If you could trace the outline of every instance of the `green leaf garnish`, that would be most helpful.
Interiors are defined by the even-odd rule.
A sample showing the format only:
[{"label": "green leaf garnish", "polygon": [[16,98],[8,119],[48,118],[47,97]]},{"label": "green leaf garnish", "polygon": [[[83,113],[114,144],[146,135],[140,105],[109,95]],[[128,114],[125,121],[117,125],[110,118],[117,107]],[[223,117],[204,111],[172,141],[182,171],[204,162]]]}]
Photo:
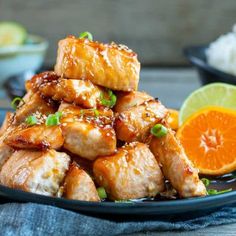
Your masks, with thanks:
[{"label": "green leaf garnish", "polygon": [[24,102],[24,100],[23,99],[19,97],[15,97],[12,101],[11,104],[12,108],[16,110],[18,105],[19,105],[20,102]]},{"label": "green leaf garnish", "polygon": [[36,117],[32,115],[30,116],[28,116],[25,121],[27,124],[31,126],[32,125],[38,124],[37,123],[38,121]]},{"label": "green leaf garnish", "polygon": [[91,33],[87,31],[85,32],[83,32],[79,34],[79,38],[88,38],[88,40],[93,41],[93,37]]},{"label": "green leaf garnish", "polygon": [[94,114],[97,118],[99,115],[99,111],[96,109],[92,110],[94,111]]},{"label": "green leaf garnish", "polygon": [[55,114],[51,114],[47,117],[46,122],[46,126],[52,126],[59,125],[60,123],[60,119],[62,115],[62,112],[56,112]]},{"label": "green leaf garnish", "polygon": [[106,199],[107,197],[107,195],[104,187],[100,187],[98,188],[97,189],[98,194],[100,198],[101,199]]},{"label": "green leaf garnish", "polygon": [[111,108],[116,104],[117,98],[115,94],[113,94],[112,90],[108,90],[108,93],[109,99],[105,99],[104,96],[104,95],[102,92],[100,96],[101,104],[103,105]]},{"label": "green leaf garnish", "polygon": [[160,124],[158,124],[154,125],[151,129],[151,134],[158,138],[160,138],[166,135],[168,131],[168,129],[164,126]]}]

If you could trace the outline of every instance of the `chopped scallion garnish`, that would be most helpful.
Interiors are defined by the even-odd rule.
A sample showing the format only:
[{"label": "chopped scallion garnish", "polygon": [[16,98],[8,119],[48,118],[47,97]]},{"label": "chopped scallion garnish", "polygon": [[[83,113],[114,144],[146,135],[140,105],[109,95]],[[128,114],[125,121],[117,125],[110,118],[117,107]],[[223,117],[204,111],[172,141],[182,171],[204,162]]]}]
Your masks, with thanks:
[{"label": "chopped scallion garnish", "polygon": [[19,97],[16,97],[12,100],[11,105],[13,109],[17,109],[17,107],[20,102],[24,102],[24,100],[23,99]]},{"label": "chopped scallion garnish", "polygon": [[215,189],[208,189],[207,191],[208,195],[214,195],[221,194],[232,191],[232,188],[228,189],[219,191]]},{"label": "chopped scallion garnish", "polygon": [[59,125],[60,123],[60,119],[62,115],[62,112],[56,112],[55,114],[51,114],[47,117],[46,122],[46,126],[52,126]]},{"label": "chopped scallion garnish", "polygon": [[106,191],[105,191],[104,187],[101,187],[97,188],[97,190],[98,194],[100,198],[101,199],[106,199],[107,197]]},{"label": "chopped scallion garnish", "polygon": [[28,116],[25,121],[28,125],[33,125],[37,124],[38,121],[36,117],[32,115],[30,116]]},{"label": "chopped scallion garnish", "polygon": [[86,31],[87,32],[83,32],[79,34],[79,38],[88,38],[88,40],[92,41],[93,39],[93,37],[91,33]]},{"label": "chopped scallion garnish", "polygon": [[202,178],[201,180],[206,187],[210,185],[210,180],[206,178]]},{"label": "chopped scallion garnish", "polygon": [[166,127],[160,124],[158,124],[154,125],[151,129],[151,134],[158,138],[165,136],[167,134],[168,130]]},{"label": "chopped scallion garnish", "polygon": [[99,115],[99,111],[96,109],[94,109],[94,114],[97,118]]},{"label": "chopped scallion garnish", "polygon": [[112,90],[108,90],[108,93],[109,99],[105,99],[104,96],[104,95],[102,92],[100,96],[101,104],[103,105],[111,108],[116,104],[117,98],[115,94],[113,94]]}]

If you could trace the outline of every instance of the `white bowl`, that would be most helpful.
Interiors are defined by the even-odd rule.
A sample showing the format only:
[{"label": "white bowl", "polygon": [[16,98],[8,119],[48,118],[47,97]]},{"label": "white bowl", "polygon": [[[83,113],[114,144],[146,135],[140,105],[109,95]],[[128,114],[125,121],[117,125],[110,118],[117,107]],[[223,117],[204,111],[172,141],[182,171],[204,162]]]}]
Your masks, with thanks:
[{"label": "white bowl", "polygon": [[13,75],[29,70],[38,70],[42,66],[44,59],[48,46],[48,42],[44,39],[38,36],[33,35],[29,35],[25,44],[17,46],[12,46],[4,47],[0,48],[0,87],[7,78]]}]

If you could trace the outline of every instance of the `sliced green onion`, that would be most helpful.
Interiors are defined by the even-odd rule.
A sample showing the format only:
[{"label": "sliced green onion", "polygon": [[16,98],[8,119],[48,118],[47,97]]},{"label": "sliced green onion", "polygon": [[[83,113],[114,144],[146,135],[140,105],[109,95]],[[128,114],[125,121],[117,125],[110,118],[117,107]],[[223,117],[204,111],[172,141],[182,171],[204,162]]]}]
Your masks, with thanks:
[{"label": "sliced green onion", "polygon": [[158,138],[160,138],[166,135],[168,131],[168,129],[164,126],[160,124],[158,124],[154,125],[151,129],[151,134]]},{"label": "sliced green onion", "polygon": [[98,194],[100,198],[100,199],[104,199],[107,198],[107,195],[105,190],[104,187],[101,187],[97,188],[97,190]]},{"label": "sliced green onion", "polygon": [[108,92],[109,100],[104,98],[104,94],[102,92],[100,96],[101,104],[103,105],[111,108],[116,104],[117,98],[115,94],[113,94],[112,90],[108,90]]},{"label": "sliced green onion", "polygon": [[96,109],[94,109],[94,114],[97,118],[99,115],[99,111]]},{"label": "sliced green onion", "polygon": [[228,189],[219,191],[215,189],[208,189],[207,191],[208,195],[214,195],[221,194],[232,191],[232,188]]},{"label": "sliced green onion", "polygon": [[55,114],[51,114],[47,117],[46,122],[46,126],[52,126],[59,125],[60,123],[60,119],[62,115],[62,112],[56,112]]},{"label": "sliced green onion", "polygon": [[22,101],[24,102],[24,100],[23,99],[19,97],[16,97],[12,100],[11,105],[13,109],[17,109],[18,104]]},{"label": "sliced green onion", "polygon": [[56,112],[55,115],[59,117],[59,120],[62,116],[62,112],[58,111],[60,112]]},{"label": "sliced green onion", "polygon": [[30,116],[28,116],[25,121],[28,125],[33,125],[37,124],[38,121],[36,117],[32,115]]},{"label": "sliced green onion", "polygon": [[86,38],[87,37],[91,42],[93,39],[93,37],[91,33],[86,31],[87,32],[83,32],[79,34],[79,38]]},{"label": "sliced green onion", "polygon": [[206,187],[208,187],[210,184],[210,180],[206,178],[202,178],[201,180]]}]

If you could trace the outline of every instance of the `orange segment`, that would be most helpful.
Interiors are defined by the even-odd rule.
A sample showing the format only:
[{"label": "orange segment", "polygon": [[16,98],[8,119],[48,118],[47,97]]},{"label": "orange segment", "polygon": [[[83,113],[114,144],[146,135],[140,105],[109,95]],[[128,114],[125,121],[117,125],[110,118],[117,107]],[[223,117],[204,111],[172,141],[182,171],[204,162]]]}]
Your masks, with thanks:
[{"label": "orange segment", "polygon": [[188,157],[199,170],[201,174],[216,175],[220,175],[228,173],[236,170],[236,111],[231,110],[219,107],[208,107],[193,114],[178,130],[177,135],[180,141],[183,146]]},{"label": "orange segment", "polygon": [[169,116],[167,120],[168,124],[169,124],[170,128],[176,131],[178,128],[179,112],[177,110],[173,109],[168,109],[169,111]]}]

